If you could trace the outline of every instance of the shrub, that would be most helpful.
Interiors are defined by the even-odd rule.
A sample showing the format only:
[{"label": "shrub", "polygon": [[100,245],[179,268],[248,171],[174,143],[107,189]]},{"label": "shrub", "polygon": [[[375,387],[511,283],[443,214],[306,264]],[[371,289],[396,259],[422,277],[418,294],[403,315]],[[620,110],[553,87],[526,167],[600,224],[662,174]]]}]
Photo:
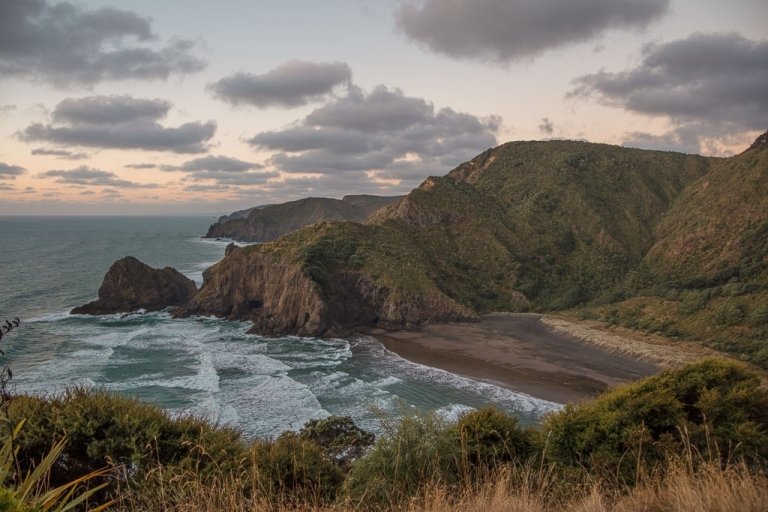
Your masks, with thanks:
[{"label": "shrub", "polygon": [[340,490],[343,479],[342,472],[317,444],[302,438],[292,432],[286,432],[274,441],[257,441],[252,448],[252,461],[260,495],[275,503],[310,503],[319,504],[328,502],[334,499]]},{"label": "shrub", "polygon": [[538,450],[534,433],[519,427],[517,418],[508,415],[491,406],[483,409],[467,413],[448,429],[449,434],[455,437],[461,450],[461,456],[460,461],[466,463],[472,467],[487,470],[492,469],[497,465],[513,461],[525,460],[534,455]]},{"label": "shrub", "polygon": [[420,492],[426,486],[432,484],[441,484],[450,485],[459,480],[454,459],[457,452],[455,438],[451,436],[444,421],[434,414],[426,416],[405,416],[396,425],[386,425],[387,431],[379,437],[367,455],[353,464],[345,484],[347,495],[352,501],[383,508],[401,503]]},{"label": "shrub", "polygon": [[[8,404],[8,418],[14,424],[26,419],[25,427],[15,441],[22,469],[26,471],[44,458],[54,443],[65,437],[69,440],[51,472],[51,484],[59,485],[107,466],[122,466],[121,474],[128,479],[158,464],[195,468],[203,475],[212,468],[221,469],[234,464],[246,455],[245,446],[235,429],[213,426],[203,420],[187,417],[172,419],[159,408],[133,399],[84,388],[73,388],[60,395],[46,397],[26,396],[13,396]],[[111,481],[113,491],[117,482]]]},{"label": "shrub", "polygon": [[350,416],[331,416],[331,417],[319,420],[312,420],[305,424],[299,432],[299,438],[316,443],[331,460],[343,468],[348,467],[351,462],[357,459],[365,453],[366,449],[374,443],[374,435],[356,426]]},{"label": "shrub", "polygon": [[688,448],[710,456],[741,457],[754,461],[765,460],[768,456],[768,392],[761,384],[760,377],[739,363],[725,360],[708,359],[677,370],[672,370],[608,392],[594,401],[578,406],[569,404],[565,410],[549,418],[544,427],[550,432],[548,453],[555,461],[571,465],[579,465],[595,471],[608,470],[630,481],[636,476],[638,468],[649,468],[662,463],[673,453],[682,453]]},{"label": "shrub", "polygon": [[726,302],[718,307],[715,312],[713,319],[716,324],[723,326],[731,326],[736,325],[743,321],[746,315],[746,307],[742,304],[730,302]]}]

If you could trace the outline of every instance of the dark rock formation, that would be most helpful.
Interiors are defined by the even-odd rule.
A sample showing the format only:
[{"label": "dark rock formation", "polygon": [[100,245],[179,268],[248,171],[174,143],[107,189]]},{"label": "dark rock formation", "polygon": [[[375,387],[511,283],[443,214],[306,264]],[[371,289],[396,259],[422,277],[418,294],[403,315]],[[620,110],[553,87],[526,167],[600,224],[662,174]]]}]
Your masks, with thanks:
[{"label": "dark rock formation", "polygon": [[135,311],[141,309],[149,311],[160,310],[170,306],[184,305],[196,295],[197,290],[194,282],[171,267],[156,270],[133,257],[129,256],[114,262],[107,272],[99,289],[97,300],[73,309],[71,314],[87,314],[96,315]]}]

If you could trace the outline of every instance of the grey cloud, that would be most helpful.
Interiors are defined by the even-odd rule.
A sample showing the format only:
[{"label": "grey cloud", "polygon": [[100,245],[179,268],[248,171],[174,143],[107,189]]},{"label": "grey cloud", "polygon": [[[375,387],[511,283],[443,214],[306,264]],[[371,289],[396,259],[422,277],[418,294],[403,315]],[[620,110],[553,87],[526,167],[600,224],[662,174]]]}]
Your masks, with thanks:
[{"label": "grey cloud", "polygon": [[66,150],[60,149],[40,148],[36,148],[31,151],[31,155],[54,156],[70,160],[79,160],[88,158],[88,154],[81,152],[74,152]]},{"label": "grey cloud", "polygon": [[44,0],[0,1],[0,73],[6,77],[18,77],[44,80],[58,86],[77,84],[91,85],[103,80],[140,79],[166,79],[171,75],[197,72],[205,67],[205,63],[192,54],[193,42],[183,40],[173,40],[163,45],[159,45],[150,20],[130,11],[108,7],[85,9],[67,2],[51,3]]},{"label": "grey cloud", "polygon": [[[703,130],[701,136],[727,136],[750,130],[765,130],[768,117],[768,95],[765,88],[768,83],[768,41],[753,41],[735,33],[718,33],[714,34],[694,33],[685,39],[659,44],[648,45],[644,50],[642,62],[636,68],[620,72],[603,71],[577,78],[569,98],[595,98],[602,103],[646,115],[667,117],[676,127],[664,140],[658,140],[661,146],[678,146],[682,149],[696,148],[696,131]],[[635,142],[643,142],[642,138],[635,137]]]},{"label": "grey cloud", "polygon": [[554,124],[547,116],[541,119],[541,123],[538,127],[542,134],[551,135],[554,131]]},{"label": "grey cloud", "polygon": [[272,171],[261,171],[264,167],[263,165],[220,155],[210,155],[188,161],[179,166],[164,165],[159,167],[165,171],[181,171],[189,174],[181,181],[188,181],[201,182],[212,181],[216,184],[200,185],[199,190],[190,189],[190,191],[200,191],[213,190],[213,188],[207,189],[202,187],[217,187],[240,185],[244,186],[253,185],[262,185],[272,178],[278,177],[279,173]]},{"label": "grey cloud", "polygon": [[158,167],[157,164],[147,163],[141,163],[137,164],[127,164],[122,167],[133,169],[143,170],[146,169],[154,169]]},{"label": "grey cloud", "polygon": [[220,171],[234,173],[263,168],[263,165],[255,163],[243,161],[238,159],[219,155],[219,156],[208,155],[208,156],[199,158],[188,161],[176,169],[187,172],[210,171]]},{"label": "grey cloud", "polygon": [[8,164],[0,162],[0,179],[5,180],[9,180],[14,179],[18,176],[23,174],[27,171],[23,167],[16,165]]},{"label": "grey cloud", "polygon": [[123,193],[122,195],[118,190],[110,189],[103,189],[100,195],[106,199],[119,199],[123,197]]},{"label": "grey cloud", "polygon": [[316,109],[295,125],[284,130],[259,133],[247,142],[258,148],[274,151],[269,163],[276,168],[289,173],[323,174],[372,172],[383,177],[392,177],[397,171],[397,179],[419,180],[432,173],[443,173],[459,163],[496,144],[495,133],[502,122],[498,117],[483,118],[445,108],[435,111],[433,104],[423,99],[405,96],[400,90],[379,86],[368,94],[357,88],[352,87],[348,96],[336,99]]},{"label": "grey cloud", "polygon": [[0,183],[0,191],[15,191],[15,187],[11,185],[4,183]]},{"label": "grey cloud", "polygon": [[187,192],[228,192],[236,189],[234,187],[229,185],[209,184],[200,184],[197,183],[185,186],[183,190]]},{"label": "grey cloud", "polygon": [[172,104],[162,100],[135,99],[129,96],[92,96],[78,99],[66,99],[59,103],[52,114],[53,124],[37,123],[30,125],[19,134],[20,139],[28,142],[41,141],[63,145],[118,149],[139,149],[153,151],[171,151],[177,153],[198,153],[206,151],[208,142],[217,130],[215,121],[186,123],[176,128],[165,128],[157,122],[165,116]]},{"label": "grey cloud", "polygon": [[30,186],[26,186],[22,193],[27,194],[34,193],[35,191],[36,190],[32,187]]},{"label": "grey cloud", "polygon": [[114,173],[102,170],[90,168],[85,166],[80,166],[79,168],[71,170],[51,170],[41,173],[38,177],[56,177],[56,183],[72,185],[87,186],[106,186],[118,188],[141,189],[159,188],[158,184],[150,184],[136,183],[118,178]]},{"label": "grey cloud", "polygon": [[5,114],[16,110],[17,106],[13,104],[6,104],[8,105],[4,105],[0,106],[0,113],[1,113]]},{"label": "grey cloud", "polygon": [[95,193],[94,191],[90,190],[84,190],[79,193],[79,195],[94,195]]},{"label": "grey cloud", "polygon": [[407,0],[395,11],[395,20],[398,27],[407,37],[423,45],[431,51],[459,59],[476,59],[503,63],[535,57],[549,50],[575,43],[586,42],[611,29],[641,29],[664,16],[668,12],[669,0],[519,0],[512,2],[508,0]]},{"label": "grey cloud", "polygon": [[206,181],[213,181],[220,185],[240,185],[244,186],[251,185],[260,185],[264,184],[270,179],[279,177],[279,173],[274,171],[256,172],[237,172],[215,171],[198,171],[190,175],[187,179],[195,182]]},{"label": "grey cloud", "polygon": [[83,124],[104,124],[138,122],[152,122],[164,118],[172,106],[170,102],[158,99],[146,99],[134,98],[128,95],[114,95],[110,96],[93,96],[81,98],[68,98],[61,101],[56,107],[52,114],[53,121],[62,123]]},{"label": "grey cloud", "polygon": [[305,105],[310,102],[324,99],[338,86],[350,84],[352,75],[350,67],[343,62],[317,63],[302,61],[291,61],[262,75],[240,72],[224,78],[208,86],[214,96],[236,106],[243,105],[251,105],[259,108],[278,107],[296,107]]}]

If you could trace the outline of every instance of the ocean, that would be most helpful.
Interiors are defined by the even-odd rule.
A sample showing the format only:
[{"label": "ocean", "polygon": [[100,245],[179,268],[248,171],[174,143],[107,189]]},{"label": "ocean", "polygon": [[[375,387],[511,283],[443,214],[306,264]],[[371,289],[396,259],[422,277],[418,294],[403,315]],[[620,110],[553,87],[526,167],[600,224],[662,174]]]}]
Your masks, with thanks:
[{"label": "ocean", "polygon": [[326,339],[292,337],[270,338],[247,334],[248,324],[211,318],[172,319],[167,312],[127,315],[84,316],[68,314],[73,307],[94,300],[105,272],[114,261],[129,254],[154,267],[172,266],[201,285],[203,270],[223,257],[226,242],[200,238],[214,217],[0,217],[0,268],[2,279],[0,298],[0,321],[19,316],[23,324],[2,340],[5,357],[0,361],[13,369],[12,390],[17,393],[58,394],[70,386],[85,385],[135,397],[160,406],[172,414],[193,413],[240,428],[247,438],[274,437],[287,430],[297,430],[310,419],[349,414],[359,426],[379,433],[382,418],[406,413],[435,411],[449,420],[469,410],[492,404],[519,417],[527,425],[561,406],[501,387],[410,362],[389,351],[374,338]]}]

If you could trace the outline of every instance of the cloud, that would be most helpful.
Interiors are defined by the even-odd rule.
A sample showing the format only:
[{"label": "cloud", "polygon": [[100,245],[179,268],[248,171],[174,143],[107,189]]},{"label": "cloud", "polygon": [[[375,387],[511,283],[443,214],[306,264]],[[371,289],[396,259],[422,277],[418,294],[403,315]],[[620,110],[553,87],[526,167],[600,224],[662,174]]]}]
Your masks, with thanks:
[{"label": "cloud", "polygon": [[66,150],[60,149],[40,148],[36,148],[31,151],[31,155],[54,156],[70,160],[79,160],[88,158],[88,154],[81,152],[74,152]]},{"label": "cloud", "polygon": [[18,176],[23,174],[27,171],[24,168],[17,165],[8,164],[0,162],[0,180],[10,180],[14,179]]},{"label": "cloud", "polygon": [[182,181],[205,182],[215,182],[212,184],[202,185],[191,188],[187,191],[207,191],[214,190],[214,187],[219,187],[217,190],[222,190],[221,187],[263,185],[271,179],[279,177],[279,173],[275,171],[262,171],[263,165],[220,155],[210,155],[188,161],[179,166],[164,165],[159,167],[165,171],[181,171],[188,174]]},{"label": "cloud", "polygon": [[589,41],[607,31],[615,29],[641,29],[664,16],[668,12],[669,0],[515,0],[405,0],[395,12],[395,24],[406,36],[434,52],[458,59],[473,59],[503,63],[536,57],[550,50],[571,44]]},{"label": "cloud", "polygon": [[[662,147],[667,146],[696,151],[700,146],[700,139],[730,136],[750,130],[765,130],[768,125],[768,95],[765,88],[768,83],[768,41],[753,41],[735,33],[694,33],[685,39],[645,46],[641,63],[635,68],[620,72],[602,71],[577,78],[569,97],[595,99],[601,103],[637,113],[667,118],[675,128],[655,141]],[[636,133],[628,136],[636,142],[654,142],[654,136]]]},{"label": "cloud", "polygon": [[400,90],[379,86],[368,94],[356,87],[351,87],[346,97],[336,99],[314,110],[302,120],[285,130],[262,132],[247,141],[258,149],[274,151],[269,163],[283,172],[304,174],[371,173],[372,178],[418,181],[430,174],[442,174],[485,149],[496,145],[495,133],[500,125],[500,119],[495,117],[485,119],[446,108],[436,111],[433,104],[423,99],[404,95]]},{"label": "cloud", "polygon": [[84,190],[79,193],[79,195],[95,195],[95,192],[92,190]]},{"label": "cloud", "polygon": [[183,190],[187,192],[228,192],[236,189],[235,187],[227,185],[211,184],[201,184],[195,183],[184,187]]},{"label": "cloud", "polygon": [[541,133],[548,135],[553,134],[554,130],[554,124],[547,116],[541,119],[541,123],[538,127]]},{"label": "cloud", "polygon": [[207,86],[214,96],[235,106],[249,105],[264,109],[270,107],[297,107],[326,98],[337,86],[350,85],[352,74],[350,67],[343,62],[317,63],[294,60],[264,74],[258,75],[242,72],[227,77]]},{"label": "cloud", "polygon": [[130,11],[109,7],[86,9],[66,2],[50,3],[44,0],[0,1],[0,76],[42,80],[58,86],[91,85],[104,80],[145,79],[165,79],[174,74],[180,75],[197,72],[205,67],[205,63],[193,55],[194,42],[177,39],[158,45],[158,36],[153,32],[151,20]]},{"label": "cloud", "polygon": [[11,185],[4,183],[0,183],[0,191],[15,191],[15,187]]},{"label": "cloud", "polygon": [[34,187],[30,186],[25,187],[25,188],[22,193],[25,194],[30,194],[35,192],[35,191]]},{"label": "cloud", "polygon": [[211,191],[213,187],[262,185],[272,178],[280,177],[277,171],[262,171],[264,165],[219,155],[210,155],[188,161],[179,166],[164,165],[159,168],[165,171],[181,171],[188,174],[182,181],[204,182],[211,181],[215,184],[202,185],[189,189],[189,191]]},{"label": "cloud", "polygon": [[56,177],[55,183],[82,186],[105,186],[128,189],[146,189],[159,188],[159,184],[147,183],[138,183],[125,180],[118,178],[114,173],[84,166],[71,170],[50,170],[37,175],[42,178],[51,177]]},{"label": "cloud", "polygon": [[210,155],[208,156],[195,159],[186,162],[179,167],[173,169],[187,172],[212,171],[218,171],[234,173],[263,168],[263,165],[223,156],[216,156]]},{"label": "cloud", "polygon": [[207,143],[217,130],[215,121],[186,123],[176,128],[167,128],[160,125],[158,121],[166,116],[173,104],[163,100],[138,99],[127,95],[119,96],[93,96],[76,99],[68,98],[59,103],[51,115],[53,123],[49,124],[36,123],[28,126],[19,135],[20,139],[28,142],[43,141],[54,144],[116,149],[138,149],[150,151],[171,151],[177,153],[199,153],[207,150]]},{"label": "cloud", "polygon": [[17,110],[17,106],[13,104],[8,104],[4,105],[0,105],[0,113],[5,114],[7,114],[16,110]]},{"label": "cloud", "polygon": [[122,167],[133,169],[143,170],[148,169],[154,169],[158,167],[158,165],[157,164],[149,163],[139,163],[137,164],[126,164]]}]

